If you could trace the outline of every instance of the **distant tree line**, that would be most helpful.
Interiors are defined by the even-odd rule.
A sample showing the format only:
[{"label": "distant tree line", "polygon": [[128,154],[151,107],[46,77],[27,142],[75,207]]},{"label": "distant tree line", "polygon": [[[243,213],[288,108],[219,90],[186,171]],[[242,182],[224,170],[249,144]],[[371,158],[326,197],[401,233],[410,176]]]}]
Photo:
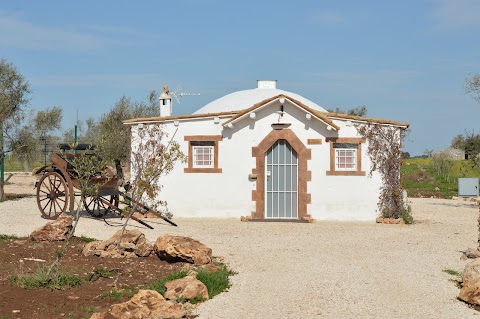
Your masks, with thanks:
[{"label": "distant tree line", "polygon": [[480,134],[476,134],[473,132],[469,133],[467,132],[464,134],[459,134],[454,137],[451,143],[451,147],[465,151],[465,158],[472,160],[474,165],[478,164],[478,159],[480,152]]},{"label": "distant tree line", "polygon": [[367,107],[364,105],[362,105],[355,108],[350,108],[352,109],[345,110],[341,108],[337,107],[334,109],[330,108],[326,110],[329,112],[334,113],[338,113],[345,114],[353,116],[364,117],[367,115]]}]

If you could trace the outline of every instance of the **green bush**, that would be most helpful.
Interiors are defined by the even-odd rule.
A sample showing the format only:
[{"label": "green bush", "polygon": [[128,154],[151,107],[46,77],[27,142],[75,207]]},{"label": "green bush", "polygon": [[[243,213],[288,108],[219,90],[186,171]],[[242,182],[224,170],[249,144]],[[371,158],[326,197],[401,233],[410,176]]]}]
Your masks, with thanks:
[{"label": "green bush", "polygon": [[[211,271],[200,269],[196,277],[200,281],[206,286],[209,294],[209,298],[212,298],[217,295],[227,290],[231,285],[229,280],[229,276],[235,275],[236,273],[225,266],[215,271]],[[183,278],[187,275],[187,271],[181,270],[160,280],[151,283],[142,287],[142,289],[151,289],[156,291],[163,295],[165,294],[166,290],[165,283],[177,279]],[[198,299],[194,299],[189,301],[192,303],[198,303],[204,300]]]},{"label": "green bush", "polygon": [[122,286],[122,288],[118,290],[112,290],[105,292],[103,292],[100,296],[101,299],[109,298],[114,301],[117,301],[125,297],[131,298],[137,291],[138,290],[128,286]]},{"label": "green bush", "polygon": [[0,243],[2,242],[6,242],[6,241],[18,239],[18,237],[14,235],[12,235],[0,234]]},{"label": "green bush", "polygon": [[187,271],[183,270],[181,270],[159,280],[150,283],[142,287],[144,289],[149,289],[154,290],[158,292],[163,296],[165,294],[166,290],[165,283],[166,283],[173,280],[183,278],[187,275]]},{"label": "green bush", "polygon": [[79,238],[82,242],[87,243],[92,242],[97,240],[97,239],[81,235],[83,236],[79,237]]},{"label": "green bush", "polygon": [[197,275],[197,279],[206,285],[209,294],[209,298],[212,298],[217,295],[231,287],[231,284],[229,280],[229,276],[235,275],[236,273],[225,266],[224,267],[212,272],[212,271],[201,270]]},{"label": "green bush", "polygon": [[412,217],[411,211],[411,207],[412,206],[408,205],[407,209],[405,209],[400,212],[400,218],[402,218],[405,224],[413,224],[414,222],[413,215]]},{"label": "green bush", "polygon": [[77,276],[69,275],[64,271],[55,268],[48,274],[48,267],[39,267],[35,273],[30,275],[13,275],[8,278],[10,282],[19,286],[26,289],[39,288],[49,288],[53,289],[62,290],[80,285],[83,281]]}]

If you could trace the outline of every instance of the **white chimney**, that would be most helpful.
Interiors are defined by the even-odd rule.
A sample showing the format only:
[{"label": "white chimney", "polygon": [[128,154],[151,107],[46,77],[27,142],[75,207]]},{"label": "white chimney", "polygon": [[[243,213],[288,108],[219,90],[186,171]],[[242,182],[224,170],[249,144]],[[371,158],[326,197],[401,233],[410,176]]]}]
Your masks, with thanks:
[{"label": "white chimney", "polygon": [[159,98],[160,106],[160,115],[161,117],[170,116],[172,115],[172,100],[170,95],[169,94],[168,86],[165,84],[163,89],[163,93],[161,94]]},{"label": "white chimney", "polygon": [[276,89],[276,84],[277,80],[257,80],[257,88],[262,89]]}]

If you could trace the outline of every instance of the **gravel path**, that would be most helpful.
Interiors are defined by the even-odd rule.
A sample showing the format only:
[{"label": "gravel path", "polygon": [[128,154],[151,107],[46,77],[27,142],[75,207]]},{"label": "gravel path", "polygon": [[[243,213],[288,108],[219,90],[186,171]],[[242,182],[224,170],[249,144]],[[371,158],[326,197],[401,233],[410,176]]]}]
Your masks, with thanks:
[{"label": "gravel path", "polygon": [[[410,226],[352,222],[318,222],[311,224],[287,223],[243,223],[235,219],[175,219],[179,226],[175,228],[157,220],[150,221],[156,230],[149,230],[133,222],[130,227],[139,227],[152,242],[161,234],[168,233],[190,236],[201,241],[213,249],[214,255],[222,256],[238,274],[232,278],[233,285],[229,292],[222,294],[199,307],[199,318],[480,318],[480,314],[455,298],[459,290],[448,280],[453,277],[441,271],[446,268],[462,271],[465,262],[460,260],[461,250],[476,246],[478,209],[473,204],[449,200],[425,199],[411,199],[416,224]],[[41,219],[34,197],[0,203],[0,234],[27,235],[46,221]],[[120,226],[117,220],[114,227],[108,226],[102,221],[84,218],[80,220],[76,234],[105,239],[111,236]]]}]

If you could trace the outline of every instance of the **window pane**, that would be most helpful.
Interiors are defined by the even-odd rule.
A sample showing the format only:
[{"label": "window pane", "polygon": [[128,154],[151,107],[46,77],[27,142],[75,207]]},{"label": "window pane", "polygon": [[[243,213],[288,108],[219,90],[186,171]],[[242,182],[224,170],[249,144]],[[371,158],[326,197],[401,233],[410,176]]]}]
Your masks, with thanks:
[{"label": "window pane", "polygon": [[267,200],[266,198],[267,202],[266,204],[267,210],[266,208],[267,212],[267,217],[272,217],[272,193],[268,192],[267,193]]},{"label": "window pane", "polygon": [[284,191],[285,189],[285,166],[281,165],[279,167],[279,174],[278,179],[279,187],[279,191]]},{"label": "window pane", "polygon": [[287,193],[285,194],[286,198],[285,204],[286,208],[285,213],[285,217],[291,218],[292,216],[292,193]]},{"label": "window pane", "polygon": [[297,218],[298,214],[297,199],[297,193],[295,192],[293,193],[292,194],[292,218]]},{"label": "window pane", "polygon": [[285,183],[285,190],[287,191],[291,191],[292,185],[292,175],[291,177],[292,171],[292,166],[286,166],[285,169],[285,178],[286,176]]},{"label": "window pane", "polygon": [[272,217],[277,218],[278,218],[278,193],[274,192],[276,193],[273,193],[273,212]]},{"label": "window pane", "polygon": [[267,173],[268,171],[270,172],[270,176],[266,176],[267,180],[267,191],[272,191],[272,182],[273,178],[271,174],[272,174],[272,165],[267,165]]},{"label": "window pane", "polygon": [[293,166],[292,169],[292,191],[296,191],[297,189],[297,166]]},{"label": "window pane", "polygon": [[292,154],[292,149],[290,145],[290,144],[287,143],[286,155],[285,162],[287,164],[291,164],[292,161],[291,156],[292,158],[291,152]]},{"label": "window pane", "polygon": [[285,140],[279,140],[279,164],[284,164],[285,162],[285,155],[286,149]]},{"label": "window pane", "polygon": [[356,150],[354,149],[336,149],[335,152],[336,152],[335,159],[336,163],[336,168],[340,170],[355,170],[356,168]]},{"label": "window pane", "polygon": [[278,163],[278,142],[276,142],[272,147],[272,157],[273,155],[272,160],[275,165],[276,164]]},{"label": "window pane", "polygon": [[279,216],[280,218],[285,217],[285,193],[281,192],[280,194],[279,192]]},{"label": "window pane", "polygon": [[212,146],[193,146],[193,166],[198,168],[207,167],[213,167],[213,155],[214,147]]},{"label": "window pane", "polygon": [[278,165],[273,165],[273,169],[271,175],[272,179],[276,182],[273,182],[273,189],[274,191],[278,191]]}]

